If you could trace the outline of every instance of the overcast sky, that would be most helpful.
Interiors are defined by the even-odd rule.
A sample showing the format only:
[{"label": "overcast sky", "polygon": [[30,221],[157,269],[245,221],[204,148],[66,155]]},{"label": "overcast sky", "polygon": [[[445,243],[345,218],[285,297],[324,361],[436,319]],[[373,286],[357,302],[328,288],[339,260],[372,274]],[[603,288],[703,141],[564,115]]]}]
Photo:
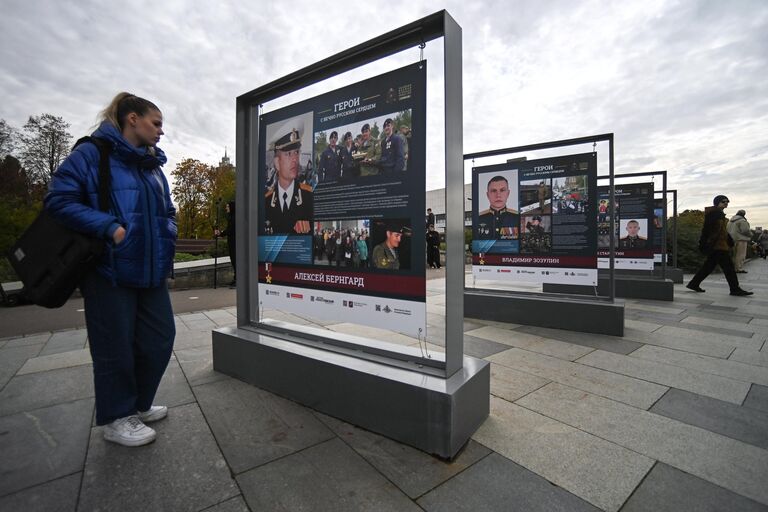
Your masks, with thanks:
[{"label": "overcast sky", "polygon": [[[486,2],[448,1],[443,6],[463,27],[464,153],[614,132],[616,173],[668,170],[669,188],[679,189],[681,209],[708,206],[715,194],[726,193],[732,201],[728,213],[744,208],[752,225],[768,225],[768,1],[762,0],[580,2],[529,0]],[[166,135],[160,144],[169,156],[168,174],[182,158],[196,158],[215,165],[226,147],[234,160],[236,96],[441,8],[437,3],[412,0],[362,4],[328,3],[297,0],[289,2],[137,2],[4,0],[0,24],[0,117],[19,129],[31,114],[52,113],[69,121],[74,138],[90,132],[97,114],[120,89],[154,100],[164,112]],[[428,189],[442,187],[441,102],[442,42],[432,41],[424,52],[429,64]],[[266,111],[418,60],[419,49],[415,49],[265,106]],[[597,149],[603,163],[608,148],[600,144]]]}]

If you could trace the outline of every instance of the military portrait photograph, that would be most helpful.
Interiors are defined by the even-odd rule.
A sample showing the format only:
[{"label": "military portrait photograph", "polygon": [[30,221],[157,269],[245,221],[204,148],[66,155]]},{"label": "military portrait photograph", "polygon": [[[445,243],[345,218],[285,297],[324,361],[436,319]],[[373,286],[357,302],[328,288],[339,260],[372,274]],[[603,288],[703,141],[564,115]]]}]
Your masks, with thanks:
[{"label": "military portrait photograph", "polygon": [[477,221],[474,226],[474,238],[480,240],[512,240],[518,238],[520,229],[520,217],[518,201],[518,170],[513,170],[483,172],[477,175],[477,200],[472,202],[477,205]]},{"label": "military portrait photograph", "polygon": [[376,219],[371,222],[371,243],[370,266],[375,269],[384,270],[409,270],[411,266],[411,241],[413,232],[408,219]]},{"label": "military portrait photograph", "polygon": [[520,236],[520,253],[547,253],[551,252],[552,240],[552,226],[551,221],[552,217],[547,215],[523,215],[521,223],[522,228],[522,232]]},{"label": "military portrait photograph", "polygon": [[577,176],[557,177],[552,179],[552,212],[556,214],[581,214],[586,213],[589,199],[588,188],[588,179],[586,175],[575,175]]},{"label": "military portrait photograph", "polygon": [[287,234],[310,235],[312,230],[313,206],[313,191],[317,182],[316,171],[312,163],[312,111],[301,115],[266,125],[265,177],[264,196],[264,219],[261,225],[263,234]]},{"label": "military portrait photograph", "polygon": [[619,220],[619,231],[620,235],[619,242],[619,249],[645,249],[650,247],[648,240],[648,219],[629,218]]},{"label": "military portrait photograph", "polygon": [[552,181],[549,177],[540,179],[520,180],[520,212],[524,214],[540,214],[552,214]]},{"label": "military portrait photograph", "polygon": [[318,184],[345,182],[359,177],[378,176],[387,176],[396,177],[407,170],[411,135],[411,108],[316,132],[314,136],[314,153],[313,166],[317,171]]}]

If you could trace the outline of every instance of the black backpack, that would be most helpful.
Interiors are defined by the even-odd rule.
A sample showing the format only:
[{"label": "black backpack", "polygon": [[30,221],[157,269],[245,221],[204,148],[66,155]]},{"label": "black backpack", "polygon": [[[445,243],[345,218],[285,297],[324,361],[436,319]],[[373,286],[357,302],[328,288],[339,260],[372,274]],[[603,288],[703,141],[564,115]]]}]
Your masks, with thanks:
[{"label": "black backpack", "polygon": [[[51,216],[44,208],[37,217],[10,249],[8,259],[24,286],[22,294],[27,301],[47,308],[57,308],[66,303],[85,274],[93,268],[104,250],[105,244],[104,239],[91,237],[65,227]],[[108,141],[94,137],[83,137],[77,141],[73,149],[82,143],[91,142],[99,149],[99,210],[107,212],[110,208],[111,175],[109,157],[112,147]]]}]

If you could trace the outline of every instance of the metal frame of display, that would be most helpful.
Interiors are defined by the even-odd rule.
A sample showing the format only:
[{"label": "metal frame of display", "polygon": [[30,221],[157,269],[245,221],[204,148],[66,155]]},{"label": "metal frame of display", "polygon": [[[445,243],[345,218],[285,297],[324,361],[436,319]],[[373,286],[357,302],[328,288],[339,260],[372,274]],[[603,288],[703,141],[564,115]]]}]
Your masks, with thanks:
[{"label": "metal frame of display", "polygon": [[[677,268],[678,254],[678,225],[677,227],[678,216],[677,189],[668,189],[667,193],[664,197],[665,205],[669,205],[667,198],[671,193],[673,206],[672,217],[673,221],[672,238],[672,261],[670,266],[669,258],[666,259],[666,273],[667,277],[677,284],[682,284],[684,281],[684,273],[681,269]],[[663,226],[667,227],[668,223],[666,218]],[[653,271],[657,273],[658,268]],[[662,193],[660,191],[654,193]]]},{"label": "metal frame of display", "polygon": [[[624,331],[624,302],[616,300],[614,280],[614,266],[615,218],[610,216],[609,283],[606,295],[598,295],[598,287],[583,287],[593,289],[594,295],[587,298],[583,294],[567,292],[568,287],[583,288],[572,285],[543,285],[543,292],[499,290],[471,287],[464,287],[466,314],[471,317],[579,331],[622,336]],[[615,200],[613,187],[614,179],[614,133],[589,136],[465,154],[464,161],[523,152],[566,147],[607,141],[609,148],[609,175],[597,179],[609,179],[611,184],[609,197],[612,204]]]},{"label": "metal frame of display", "polygon": [[213,368],[336,417],[442,457],[453,458],[490,412],[490,363],[463,355],[463,267],[449,266],[446,273],[446,349],[444,362],[430,360],[405,349],[401,352],[390,350],[385,343],[292,324],[273,322],[265,324],[259,310],[259,288],[257,267],[258,237],[252,236],[258,223],[258,150],[260,109],[265,103],[342,73],[442,37],[444,57],[444,104],[447,259],[460,262],[463,255],[462,66],[462,29],[447,12],[443,10],[346,50],[237,97],[237,158],[238,168],[236,188],[238,238],[246,242],[237,246],[237,260],[250,263],[240,268],[237,291],[237,327],[216,329],[213,334]]}]

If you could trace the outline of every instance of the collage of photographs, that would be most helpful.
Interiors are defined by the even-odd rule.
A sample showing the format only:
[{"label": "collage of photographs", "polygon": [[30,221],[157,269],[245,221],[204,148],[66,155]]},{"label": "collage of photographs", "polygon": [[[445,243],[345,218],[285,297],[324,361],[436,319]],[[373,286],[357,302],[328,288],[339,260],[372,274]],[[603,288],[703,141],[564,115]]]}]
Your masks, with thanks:
[{"label": "collage of photographs", "polygon": [[475,231],[475,237],[480,240],[518,240],[520,254],[545,254],[552,252],[553,242],[553,226],[558,217],[563,216],[581,215],[585,213],[589,199],[587,175],[581,175],[522,180],[518,181],[518,170],[508,170],[478,174],[478,190],[486,192],[478,196],[478,220]]}]

